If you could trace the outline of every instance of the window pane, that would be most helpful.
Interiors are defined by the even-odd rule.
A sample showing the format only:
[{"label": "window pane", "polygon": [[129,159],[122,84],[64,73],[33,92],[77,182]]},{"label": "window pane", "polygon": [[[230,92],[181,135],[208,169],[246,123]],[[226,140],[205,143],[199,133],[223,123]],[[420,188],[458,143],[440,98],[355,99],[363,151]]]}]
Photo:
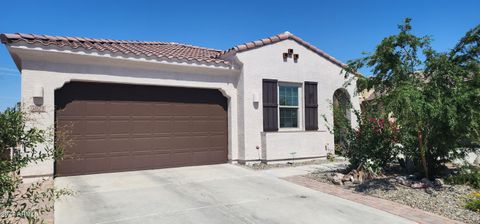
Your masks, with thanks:
[{"label": "window pane", "polygon": [[294,127],[298,127],[298,109],[296,108],[280,108],[280,127],[283,128]]},{"label": "window pane", "polygon": [[298,87],[288,86],[279,86],[279,104],[283,106],[298,106]]}]

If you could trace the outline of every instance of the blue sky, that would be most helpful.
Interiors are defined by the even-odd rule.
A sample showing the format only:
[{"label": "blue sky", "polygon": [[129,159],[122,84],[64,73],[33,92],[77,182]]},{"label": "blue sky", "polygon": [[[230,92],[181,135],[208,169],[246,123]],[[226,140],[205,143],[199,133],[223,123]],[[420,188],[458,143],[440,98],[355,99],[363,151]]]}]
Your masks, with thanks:
[{"label": "blue sky", "polygon": [[[171,41],[221,49],[226,49],[238,44],[289,31],[309,42],[344,62],[360,57],[362,51],[371,51],[383,37],[396,33],[398,24],[406,17],[411,17],[415,34],[422,35],[432,35],[434,48],[440,51],[448,50],[471,28],[480,23],[480,1],[476,0],[453,1],[447,0],[407,0],[401,1],[385,0],[303,1],[298,0],[282,1],[212,1],[145,1],[141,0],[129,1],[92,1],[88,0],[78,1],[24,1],[2,1],[0,15],[0,33],[13,33],[17,32],[41,34],[76,36],[98,38],[159,41]],[[20,99],[20,76],[5,47],[0,45],[0,111],[15,104]]]}]

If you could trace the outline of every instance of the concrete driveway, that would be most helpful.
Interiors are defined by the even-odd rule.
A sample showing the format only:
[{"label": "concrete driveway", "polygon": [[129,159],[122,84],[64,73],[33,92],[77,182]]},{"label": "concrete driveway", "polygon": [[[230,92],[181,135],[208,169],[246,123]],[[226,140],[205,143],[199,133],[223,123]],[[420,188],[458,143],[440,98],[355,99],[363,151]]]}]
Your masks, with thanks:
[{"label": "concrete driveway", "polygon": [[205,223],[209,224],[256,223],[266,224],[273,223],[358,223],[413,223],[408,220],[379,210],[293,184],[262,172],[255,171],[229,164],[142,171],[55,178],[56,187],[67,187],[78,192],[74,197],[65,198],[55,204],[55,224],[118,223],[124,224],[129,223]]}]

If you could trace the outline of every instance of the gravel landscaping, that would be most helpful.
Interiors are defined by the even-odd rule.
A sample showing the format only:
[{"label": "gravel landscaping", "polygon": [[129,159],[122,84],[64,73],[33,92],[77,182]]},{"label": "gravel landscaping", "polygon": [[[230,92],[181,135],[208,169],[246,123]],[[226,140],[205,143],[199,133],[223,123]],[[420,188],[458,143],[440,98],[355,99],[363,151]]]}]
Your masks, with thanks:
[{"label": "gravel landscaping", "polygon": [[[391,175],[389,176],[367,180],[360,184],[355,184],[347,181],[345,184],[336,186],[352,190],[352,191],[393,201],[436,214],[467,223],[480,223],[480,213],[473,212],[464,208],[467,196],[475,191],[473,188],[463,185],[458,185],[452,186],[448,185],[438,186],[432,186],[427,188],[417,189],[407,186],[402,185],[396,176]],[[313,172],[306,177],[322,182],[328,183],[333,185],[331,176],[336,172]]]},{"label": "gravel landscaping", "polygon": [[325,159],[319,159],[304,161],[294,161],[279,163],[268,164],[264,163],[258,163],[243,165],[242,166],[256,170],[263,170],[275,168],[294,167],[298,166],[313,165],[330,164],[340,162],[345,162],[346,160],[345,158],[341,157],[337,157],[332,161]]}]

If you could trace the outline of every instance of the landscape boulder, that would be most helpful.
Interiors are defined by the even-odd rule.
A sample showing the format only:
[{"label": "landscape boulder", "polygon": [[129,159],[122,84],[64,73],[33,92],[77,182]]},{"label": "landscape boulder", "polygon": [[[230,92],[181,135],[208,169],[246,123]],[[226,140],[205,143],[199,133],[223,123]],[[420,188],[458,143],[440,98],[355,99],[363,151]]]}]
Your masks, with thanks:
[{"label": "landscape boulder", "polygon": [[444,186],[444,182],[443,180],[439,178],[435,178],[433,184],[437,187],[442,187]]},{"label": "landscape boulder", "polygon": [[432,187],[434,186],[432,182],[427,178],[422,178],[420,182],[421,182],[427,187]]},{"label": "landscape boulder", "polygon": [[327,178],[333,183],[337,185],[341,185],[343,184],[342,180],[344,176],[343,174],[339,173],[333,173],[332,175]]},{"label": "landscape boulder", "polygon": [[425,183],[417,181],[413,182],[410,186],[411,188],[416,189],[420,189],[427,188],[427,185]]},{"label": "landscape boulder", "polygon": [[354,180],[354,177],[352,175],[348,174],[346,175],[344,175],[342,179],[342,182],[352,182],[353,184]]}]

